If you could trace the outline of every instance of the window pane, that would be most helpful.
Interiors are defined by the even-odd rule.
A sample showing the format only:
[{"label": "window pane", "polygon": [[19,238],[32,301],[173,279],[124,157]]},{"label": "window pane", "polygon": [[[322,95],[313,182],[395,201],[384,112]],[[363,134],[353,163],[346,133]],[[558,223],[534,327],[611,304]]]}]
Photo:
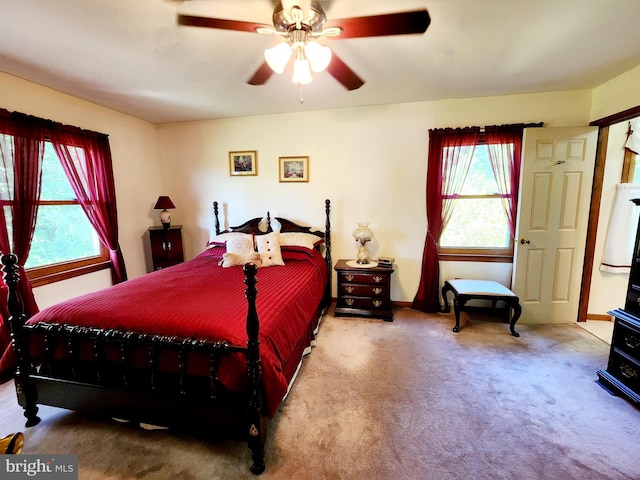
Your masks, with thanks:
[{"label": "window pane", "polygon": [[46,142],[42,170],[42,181],[41,200],[74,200],[76,197],[68,180],[53,146],[50,142]]},{"label": "window pane", "polygon": [[441,237],[440,246],[444,248],[462,248],[466,247],[483,248],[509,248],[510,237],[505,214],[501,199],[457,199],[451,219]]},{"label": "window pane", "polygon": [[26,268],[32,268],[100,255],[100,243],[95,232],[80,205],[64,205],[44,206],[40,205],[39,209],[35,232]]},{"label": "window pane", "polygon": [[499,193],[497,184],[494,176],[489,157],[487,145],[482,144],[476,146],[467,177],[460,194],[463,195],[489,195]]},{"label": "window pane", "polygon": [[632,183],[636,184],[640,184],[640,164],[639,159],[640,155],[635,155],[633,164],[634,166],[633,173],[632,171],[633,175],[631,182]]}]

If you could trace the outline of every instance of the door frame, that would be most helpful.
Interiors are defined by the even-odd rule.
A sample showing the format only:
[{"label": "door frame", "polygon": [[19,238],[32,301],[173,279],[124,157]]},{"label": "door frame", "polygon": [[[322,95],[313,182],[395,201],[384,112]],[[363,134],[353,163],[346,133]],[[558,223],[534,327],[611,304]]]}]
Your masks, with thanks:
[{"label": "door frame", "polygon": [[606,155],[609,132],[609,127],[614,124],[629,120],[640,116],[640,105],[630,109],[593,121],[588,125],[599,127],[594,173],[591,197],[591,204],[588,222],[583,271],[577,321],[582,322],[587,321],[588,308],[594,261],[598,225],[603,187],[603,183],[606,161]]}]

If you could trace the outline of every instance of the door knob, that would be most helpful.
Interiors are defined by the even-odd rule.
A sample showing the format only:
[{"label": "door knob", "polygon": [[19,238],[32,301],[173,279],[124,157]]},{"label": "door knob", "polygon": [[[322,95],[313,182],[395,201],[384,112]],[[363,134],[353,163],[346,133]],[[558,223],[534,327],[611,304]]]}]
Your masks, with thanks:
[{"label": "door knob", "polygon": [[525,245],[527,245],[531,243],[530,240],[527,240],[523,238],[520,240],[520,243],[523,245],[527,244]]}]

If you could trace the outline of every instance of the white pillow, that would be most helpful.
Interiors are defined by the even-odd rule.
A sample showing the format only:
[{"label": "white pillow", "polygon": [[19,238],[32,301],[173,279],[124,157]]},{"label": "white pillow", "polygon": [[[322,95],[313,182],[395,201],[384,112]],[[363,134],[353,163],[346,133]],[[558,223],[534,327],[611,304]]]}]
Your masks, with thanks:
[{"label": "white pillow", "polygon": [[224,253],[219,265],[225,268],[233,266],[243,265],[250,262],[257,263],[260,261],[260,254],[254,250],[253,241],[253,236],[244,233],[243,236],[236,236],[226,241],[226,253]]},{"label": "white pillow", "polygon": [[239,232],[225,232],[227,233],[222,233],[216,236],[209,241],[209,245],[221,245],[226,244],[229,240],[233,240],[239,238],[247,238],[252,239],[253,237],[251,234]]},{"label": "white pillow", "polygon": [[226,250],[228,253],[232,253],[244,255],[249,255],[255,252],[252,235],[246,234],[242,234],[242,236],[235,236],[226,241]]},{"label": "white pillow", "polygon": [[312,234],[300,232],[280,232],[280,246],[298,246],[305,247],[309,249],[314,249],[315,244],[324,240],[322,238]]},{"label": "white pillow", "polygon": [[279,232],[274,232],[264,235],[257,235],[255,238],[258,251],[260,255],[261,263],[263,267],[277,265],[284,265],[284,259],[283,261],[280,245],[280,236]]}]

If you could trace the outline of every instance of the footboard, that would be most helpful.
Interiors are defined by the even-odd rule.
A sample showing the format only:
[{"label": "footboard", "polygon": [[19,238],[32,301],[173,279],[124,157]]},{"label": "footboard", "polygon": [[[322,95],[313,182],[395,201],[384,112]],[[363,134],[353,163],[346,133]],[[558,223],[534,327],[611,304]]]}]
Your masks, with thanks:
[{"label": "footboard", "polygon": [[[138,332],[45,323],[28,325],[17,290],[19,264],[15,254],[2,255],[4,278],[9,290],[8,304],[12,343],[17,359],[15,382],[18,400],[24,411],[28,427],[39,423],[37,403],[125,418],[133,421],[151,423],[180,428],[190,425],[218,424],[239,425],[244,429],[253,459],[252,471],[258,475],[264,470],[264,450],[266,423],[263,413],[263,388],[259,338],[259,322],[256,310],[256,267],[252,263],[244,266],[248,310],[246,322],[247,346],[231,345],[227,342],[144,334]],[[246,355],[247,372],[245,392],[228,391],[218,380],[218,369],[223,355]],[[194,365],[199,365],[200,373],[194,374]]]}]

